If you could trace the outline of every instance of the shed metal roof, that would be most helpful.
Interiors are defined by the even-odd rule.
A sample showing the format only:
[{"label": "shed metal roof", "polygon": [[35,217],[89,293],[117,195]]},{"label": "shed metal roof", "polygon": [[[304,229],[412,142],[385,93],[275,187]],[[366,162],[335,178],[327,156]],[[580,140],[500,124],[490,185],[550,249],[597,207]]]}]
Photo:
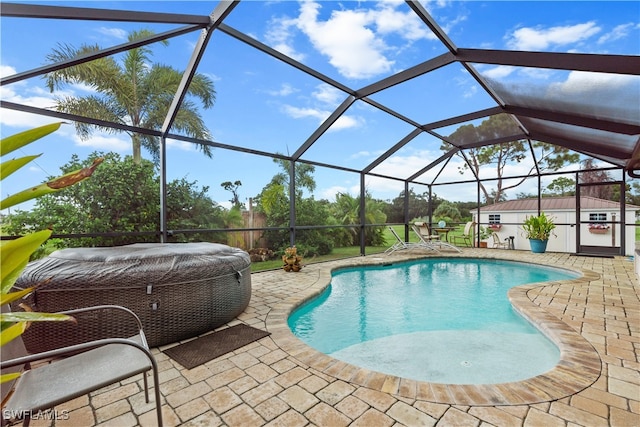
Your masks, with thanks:
[{"label": "shed metal roof", "polygon": [[[510,212],[514,211],[527,212],[538,212],[538,198],[530,198],[528,199],[522,199],[512,200],[484,206],[479,209],[483,212]],[[567,197],[543,197],[540,201],[541,210],[546,212],[564,210],[571,211],[575,211],[576,207],[576,198],[572,195]],[[619,210],[621,205],[617,202],[588,196],[580,196],[581,209],[594,210],[600,209],[613,210]],[[640,206],[625,204],[627,210],[639,210]]]}]

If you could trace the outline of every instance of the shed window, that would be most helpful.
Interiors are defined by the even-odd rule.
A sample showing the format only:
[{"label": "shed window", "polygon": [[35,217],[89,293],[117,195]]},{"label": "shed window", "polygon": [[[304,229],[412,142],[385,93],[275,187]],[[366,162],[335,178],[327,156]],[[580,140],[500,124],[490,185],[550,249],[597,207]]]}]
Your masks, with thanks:
[{"label": "shed window", "polygon": [[499,214],[489,214],[489,224],[499,224],[501,220],[501,215]]},{"label": "shed window", "polygon": [[589,216],[589,221],[592,222],[606,222],[607,220],[607,214],[605,213],[590,213]]}]

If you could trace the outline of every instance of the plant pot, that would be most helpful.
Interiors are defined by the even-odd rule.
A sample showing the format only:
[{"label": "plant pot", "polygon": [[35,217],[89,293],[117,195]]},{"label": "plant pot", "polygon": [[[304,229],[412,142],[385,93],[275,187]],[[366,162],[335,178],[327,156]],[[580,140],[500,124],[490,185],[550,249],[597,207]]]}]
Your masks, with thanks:
[{"label": "plant pot", "polygon": [[529,239],[530,243],[531,251],[534,253],[545,253],[548,241],[549,240]]},{"label": "plant pot", "polygon": [[488,242],[481,241],[481,242],[474,242],[474,246],[481,248],[487,248],[488,246]]},{"label": "plant pot", "polygon": [[608,233],[609,230],[607,229],[600,229],[592,228],[594,229],[589,229],[589,232],[593,234],[604,234]]}]

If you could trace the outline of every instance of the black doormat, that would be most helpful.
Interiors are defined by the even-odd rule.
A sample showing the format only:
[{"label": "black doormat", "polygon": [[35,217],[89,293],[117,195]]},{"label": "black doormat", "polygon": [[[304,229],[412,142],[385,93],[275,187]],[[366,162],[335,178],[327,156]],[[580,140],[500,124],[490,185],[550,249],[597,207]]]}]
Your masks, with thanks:
[{"label": "black doormat", "polygon": [[244,324],[239,324],[234,326],[200,337],[185,343],[170,348],[163,351],[168,356],[179,363],[187,369],[191,369],[266,336],[271,334],[265,331],[254,328]]}]

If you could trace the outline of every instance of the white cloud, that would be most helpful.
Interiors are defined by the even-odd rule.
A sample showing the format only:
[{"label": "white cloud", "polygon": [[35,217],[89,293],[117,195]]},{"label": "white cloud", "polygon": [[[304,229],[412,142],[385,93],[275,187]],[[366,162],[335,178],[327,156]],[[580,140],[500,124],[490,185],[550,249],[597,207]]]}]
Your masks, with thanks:
[{"label": "white cloud", "polygon": [[4,78],[5,77],[12,75],[17,74],[17,72],[15,68],[7,65],[4,65],[0,64],[0,77]]},{"label": "white cloud", "polygon": [[113,38],[120,40],[126,41],[128,38],[128,32],[123,29],[118,28],[100,27],[96,30],[96,31],[101,34]]},{"label": "white cloud", "polygon": [[105,150],[117,152],[124,152],[131,151],[131,140],[125,134],[119,135],[112,135],[99,132],[95,132],[86,140],[81,139],[74,132],[72,138],[76,145],[82,147],[88,147],[97,150]]},{"label": "white cloud", "polygon": [[[295,119],[312,118],[317,119],[319,125],[330,116],[331,112],[326,110],[311,108],[302,108],[289,105],[284,105],[283,110],[286,114]],[[358,116],[342,115],[336,120],[330,128],[329,131],[334,131],[357,127],[363,124],[364,120]]]},{"label": "white cloud", "polygon": [[283,83],[278,89],[267,91],[268,94],[272,96],[283,97],[290,95],[296,92],[298,92],[298,90],[291,85],[287,83]]},{"label": "white cloud", "polygon": [[616,41],[627,37],[633,29],[637,29],[640,25],[632,23],[617,25],[611,32],[604,34],[598,39],[598,44],[602,44]]},{"label": "white cloud", "polygon": [[[184,141],[169,139],[166,140],[167,144],[167,149],[171,149],[172,148],[184,151],[197,152],[198,150],[197,146],[193,143]],[[130,141],[128,145],[131,145]]]},{"label": "white cloud", "polygon": [[388,48],[382,38],[377,38],[374,32],[366,26],[372,22],[365,12],[347,10],[333,11],[330,18],[326,21],[318,21],[320,4],[315,2],[304,2],[301,6],[301,12],[298,23],[298,28],[305,33],[318,51],[329,58],[329,62],[344,76],[355,79],[366,78],[390,71],[394,62],[386,58],[383,53]]},{"label": "white cloud", "polygon": [[465,88],[463,92],[463,98],[473,98],[478,92],[478,86],[474,84]]},{"label": "white cloud", "polygon": [[[0,87],[0,97],[3,101],[32,106],[38,108],[51,108],[54,104],[53,97],[46,91],[40,88],[28,86],[26,82],[23,81]],[[56,120],[48,117],[2,108],[0,118],[0,124],[11,127],[22,128],[31,128],[50,123]],[[4,65],[0,67],[0,75],[5,76],[16,74],[15,69],[10,66]]]},{"label": "white cloud", "polygon": [[295,51],[293,44],[294,37],[293,30],[294,26],[308,38],[316,50],[328,58],[330,63],[345,77],[356,79],[367,78],[390,72],[395,62],[389,55],[402,50],[402,46],[389,46],[385,37],[399,36],[408,44],[421,39],[433,39],[433,35],[412,11],[401,12],[396,9],[402,2],[378,2],[375,8],[368,9],[360,8],[352,10],[345,9],[332,11],[330,17],[325,20],[320,20],[320,11],[323,6],[322,2],[312,1],[301,2],[299,16],[294,19],[287,17],[272,21],[270,30],[266,36],[267,41],[278,50],[295,58],[301,58],[301,54]]},{"label": "white cloud", "polygon": [[[325,199],[331,202],[335,202],[336,194],[341,193],[349,193],[349,188],[342,186],[333,186],[328,188],[319,190],[318,193],[321,199]],[[357,191],[359,192],[359,188]]]},{"label": "white cloud", "polygon": [[528,79],[535,80],[548,80],[554,76],[556,72],[555,70],[546,69],[538,68],[524,68],[519,70],[519,74],[523,76]]},{"label": "white cloud", "polygon": [[403,13],[394,9],[401,3],[397,2],[380,2],[378,10],[370,12],[371,18],[375,23],[380,34],[388,34],[397,33],[407,40],[414,41],[422,39],[435,39],[435,36],[414,13]]},{"label": "white cloud", "polygon": [[357,116],[343,115],[337,119],[329,129],[329,131],[336,131],[346,129],[354,128],[362,126],[365,120]]},{"label": "white cloud", "polygon": [[508,76],[516,70],[515,67],[509,66],[504,66],[500,65],[484,71],[482,71],[482,76],[493,79],[500,79]]},{"label": "white cloud", "polygon": [[547,28],[539,27],[534,28],[528,27],[517,28],[507,39],[507,45],[510,49],[528,51],[539,51],[553,48],[555,46],[562,46],[583,41],[593,36],[601,31],[601,28],[597,26],[595,22],[591,21],[582,24],[578,24],[570,26],[559,26]]},{"label": "white cloud", "polygon": [[360,151],[355,153],[350,156],[351,159],[364,158],[373,158],[374,154],[373,152],[367,151]]},{"label": "white cloud", "polygon": [[[612,92],[617,93],[621,89],[631,85],[638,84],[637,77],[633,76],[603,73],[599,73],[576,71],[571,71],[564,82],[555,83],[550,85],[549,92],[559,99],[589,93],[599,92],[610,93]],[[617,98],[614,102],[621,102]]]},{"label": "white cloud", "polygon": [[322,110],[311,108],[304,108],[296,107],[289,105],[284,105],[283,108],[284,112],[291,117],[296,119],[312,117],[317,119],[321,121],[325,120],[330,114],[330,112]]},{"label": "white cloud", "polygon": [[335,108],[338,105],[346,98],[346,95],[341,91],[333,87],[326,84],[321,84],[316,87],[316,90],[312,92],[312,96],[317,100],[327,105]]},{"label": "white cloud", "polygon": [[[282,110],[285,114],[292,118],[296,119],[315,118],[319,125],[331,115],[332,109],[336,107],[342,101],[345,96],[343,92],[325,84],[322,84],[317,86],[311,95],[313,99],[312,106],[308,107],[299,107],[291,105],[283,105]],[[330,128],[329,131],[335,131],[357,127],[364,124],[364,120],[361,116],[342,114]]]},{"label": "white cloud", "polygon": [[619,120],[632,122],[637,120],[637,107],[640,103],[638,96],[638,76],[620,75],[615,74],[572,71],[565,81],[556,83],[550,85],[546,94],[548,98],[562,102],[568,100],[578,104],[588,105],[593,104],[597,99],[597,106],[603,113],[608,111],[616,115]]},{"label": "white cloud", "polygon": [[273,19],[269,22],[269,30],[265,35],[266,43],[278,51],[300,62],[304,61],[307,55],[296,51],[293,45],[294,39],[294,35],[291,29],[296,27],[296,20],[286,17],[287,18]]}]

